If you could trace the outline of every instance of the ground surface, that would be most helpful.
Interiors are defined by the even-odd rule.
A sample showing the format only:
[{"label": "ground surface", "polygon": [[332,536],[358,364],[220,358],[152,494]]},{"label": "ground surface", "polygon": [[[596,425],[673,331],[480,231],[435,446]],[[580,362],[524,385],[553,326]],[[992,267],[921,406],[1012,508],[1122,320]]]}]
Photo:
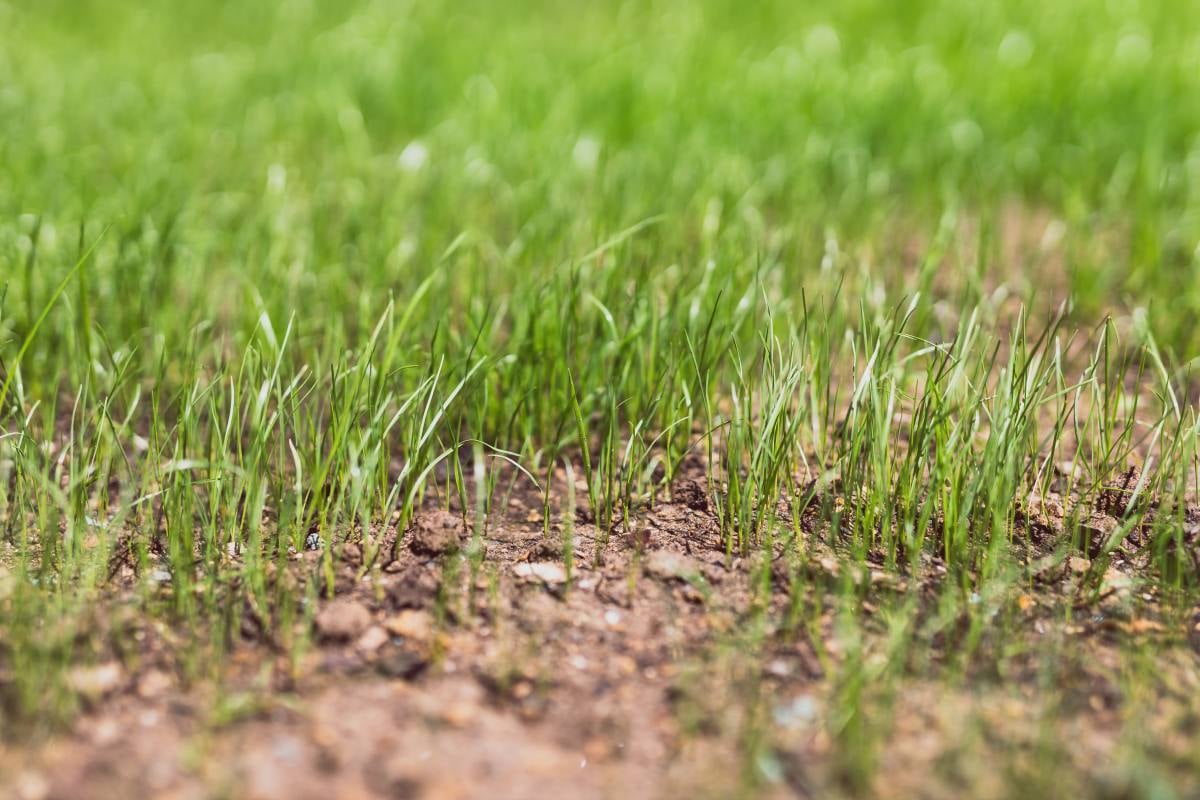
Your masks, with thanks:
[{"label": "ground surface", "polygon": [[[863,584],[855,613],[866,622],[851,638],[838,631],[840,564],[816,531],[807,531],[798,573],[787,575],[787,547],[775,553],[765,592],[755,593],[756,559],[728,555],[706,498],[702,472],[695,470],[644,517],[637,536],[613,536],[596,566],[594,525],[578,523],[573,574],[567,581],[560,536],[544,536],[540,497],[516,492],[485,535],[486,567],[472,579],[464,551],[472,541],[460,514],[431,506],[405,532],[397,560],[363,574],[361,548],[349,541],[338,546],[336,597],[319,603],[312,649],[288,658],[248,619],[232,650],[219,696],[210,682],[180,683],[176,636],[159,624],[133,634],[142,650],[77,670],[73,679],[89,700],[68,735],[0,751],[2,785],[17,798],[228,797],[700,797],[757,796],[1004,797],[1023,793],[1140,796],[1160,784],[1186,795],[1198,790],[1195,693],[1200,690],[1200,613],[1167,615],[1139,577],[1137,547],[1129,547],[1105,573],[1096,593],[1083,597],[1078,585],[1092,564],[1080,556],[1052,557],[1060,497],[1030,515],[1029,527],[1042,527],[1028,588],[989,600],[1004,626],[1001,656],[948,668],[963,638],[932,633],[899,669],[907,676],[885,689],[871,685],[891,671],[886,618],[903,601],[932,616],[940,582],[935,564],[919,583],[870,566],[853,580]],[[866,784],[837,753],[845,723],[831,717],[847,711],[868,716],[857,748],[875,763]],[[851,688],[870,699],[843,709],[849,647],[869,651]],[[288,568],[300,581],[315,576],[321,551],[296,552]],[[775,624],[795,595],[794,581],[806,584],[802,624]],[[1152,649],[1150,673],[1137,670]]]}]

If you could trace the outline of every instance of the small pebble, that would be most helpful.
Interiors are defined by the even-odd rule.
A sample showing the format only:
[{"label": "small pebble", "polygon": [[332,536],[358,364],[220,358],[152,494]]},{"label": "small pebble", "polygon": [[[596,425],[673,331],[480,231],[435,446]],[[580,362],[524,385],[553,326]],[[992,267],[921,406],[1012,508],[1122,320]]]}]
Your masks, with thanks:
[{"label": "small pebble", "polygon": [[317,631],[323,639],[334,641],[348,641],[361,635],[371,623],[371,614],[365,606],[358,602],[346,600],[335,600],[321,609],[315,620]]}]

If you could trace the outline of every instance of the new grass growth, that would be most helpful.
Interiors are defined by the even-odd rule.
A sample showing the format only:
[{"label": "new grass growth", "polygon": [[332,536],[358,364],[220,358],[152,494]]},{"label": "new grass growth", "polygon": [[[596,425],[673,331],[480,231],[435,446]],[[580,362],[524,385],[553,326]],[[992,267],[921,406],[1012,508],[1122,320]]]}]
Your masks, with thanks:
[{"label": "new grass growth", "polygon": [[[216,679],[249,620],[277,650],[299,658],[317,602],[334,594],[335,563],[347,542],[362,548],[362,574],[388,566],[421,508],[453,505],[472,531],[464,562],[473,579],[489,573],[484,539],[511,492],[535,492],[572,582],[579,526],[594,530],[593,566],[698,462],[728,560],[757,559],[761,595],[741,646],[751,654],[779,631],[821,640],[809,566],[833,554],[844,651],[824,656],[833,677],[828,725],[847,786],[867,787],[891,690],[913,670],[941,680],[1005,666],[1010,603],[1048,564],[1088,559],[1079,595],[1098,596],[1113,554],[1132,538],[1147,558],[1139,580],[1171,614],[1194,607],[1199,574],[1191,513],[1200,465],[1196,390],[1200,41],[1186,24],[1188,3],[859,3],[804,7],[788,2],[541,3],[209,2],[202,4],[49,2],[0,9],[0,530],[0,732],[52,729],[79,710],[68,672],[115,644],[137,658],[119,620],[93,636],[112,602],[175,630],[187,680]],[[908,581],[879,638],[868,641],[862,610],[873,571]],[[779,779],[757,722],[744,729],[750,781]],[[1034,542],[1029,521],[1051,496],[1064,500],[1063,536]],[[304,584],[287,578],[289,560],[308,548],[322,550],[320,571]],[[769,601],[779,562],[791,592],[785,609]],[[935,640],[953,656],[934,665],[917,654]],[[1093,512],[1102,503],[1118,524],[1096,533]],[[934,608],[915,588],[936,577]]]}]

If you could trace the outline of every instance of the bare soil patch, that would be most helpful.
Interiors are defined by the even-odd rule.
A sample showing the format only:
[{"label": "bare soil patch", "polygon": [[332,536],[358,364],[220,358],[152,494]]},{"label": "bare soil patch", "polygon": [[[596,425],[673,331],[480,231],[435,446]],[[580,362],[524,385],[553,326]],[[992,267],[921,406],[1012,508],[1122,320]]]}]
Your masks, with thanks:
[{"label": "bare soil patch", "polygon": [[[598,551],[593,525],[576,521],[572,575],[563,566],[560,518],[545,537],[540,498],[515,493],[482,537],[487,556],[474,572],[466,555],[472,534],[453,503],[423,512],[401,539],[395,561],[364,570],[362,548],[352,540],[335,547],[336,595],[312,609],[312,646],[295,659],[248,620],[221,675],[184,682],[179,644],[167,629],[145,630],[140,653],[112,652],[71,674],[87,708],[70,729],[34,745],[9,742],[0,749],[0,793],[20,798],[230,797],[241,798],[705,797],[762,796],[996,797],[1055,788],[1120,796],[1134,775],[1106,768],[1133,739],[1148,739],[1185,792],[1195,790],[1197,694],[1200,689],[1200,616],[1166,612],[1139,567],[1136,537],[1106,566],[1097,591],[1081,589],[1094,565],[1083,555],[1055,559],[1062,498],[1029,506],[1019,516],[1027,539],[1028,588],[1009,597],[972,600],[995,604],[996,630],[965,631],[956,618],[938,621],[939,571],[934,559],[919,577],[873,567],[852,576],[836,557],[828,532],[805,530],[802,547],[778,543],[772,563],[727,552],[698,470],[626,532],[619,528]],[[921,640],[896,663],[888,662],[894,608],[913,602]],[[312,580],[321,570],[322,551],[295,553],[291,580]],[[1129,682],[1129,664],[1149,640],[1155,643],[1150,681]],[[1058,759],[1059,787],[1036,786],[1041,759]],[[857,643],[838,629],[846,612],[863,621]]]}]

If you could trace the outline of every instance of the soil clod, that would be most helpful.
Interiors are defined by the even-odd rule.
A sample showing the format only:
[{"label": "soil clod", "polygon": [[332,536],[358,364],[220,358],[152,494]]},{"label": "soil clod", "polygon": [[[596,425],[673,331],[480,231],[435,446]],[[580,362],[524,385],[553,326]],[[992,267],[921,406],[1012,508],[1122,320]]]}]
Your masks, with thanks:
[{"label": "soil clod", "polygon": [[423,654],[412,648],[399,646],[389,649],[381,655],[376,665],[377,671],[384,677],[408,680],[412,680],[424,672],[428,665],[428,660]]},{"label": "soil clod", "polygon": [[358,602],[346,600],[335,600],[324,607],[318,614],[315,621],[317,631],[321,638],[328,641],[350,641],[363,633],[371,623],[371,613],[365,606]]},{"label": "soil clod", "polygon": [[466,532],[461,518],[449,512],[440,509],[418,515],[407,533],[409,548],[415,554],[422,556],[438,556],[459,550],[465,538]]}]

